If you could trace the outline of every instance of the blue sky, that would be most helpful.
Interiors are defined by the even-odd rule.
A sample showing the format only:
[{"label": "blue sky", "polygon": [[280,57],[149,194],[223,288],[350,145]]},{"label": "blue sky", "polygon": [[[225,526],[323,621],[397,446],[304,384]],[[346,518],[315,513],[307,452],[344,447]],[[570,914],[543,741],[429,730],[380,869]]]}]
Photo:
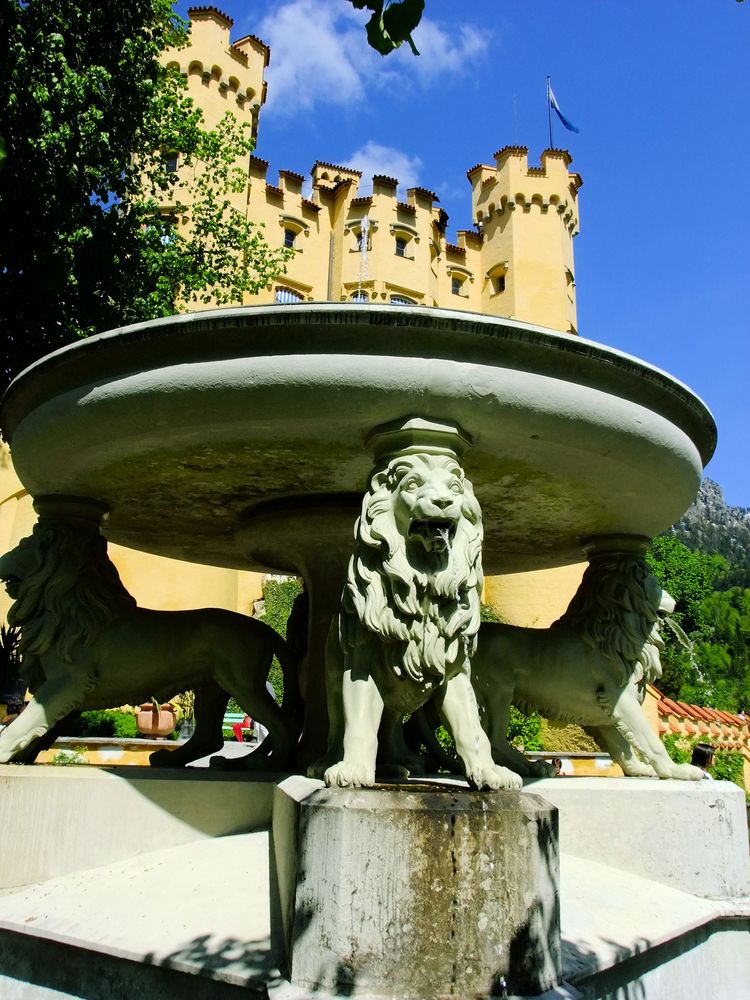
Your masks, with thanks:
[{"label": "blue sky", "polygon": [[397,177],[406,185],[419,184],[437,192],[450,217],[449,232],[472,225],[467,170],[506,144],[528,145],[531,164],[548,144],[545,79],[549,73],[560,108],[580,129],[578,136],[555,126],[554,143],[569,149],[585,182],[579,196],[581,235],[574,241],[580,335],[635,355],[683,380],[710,406],[719,427],[719,447],[706,473],[723,487],[728,503],[750,507],[750,308],[750,183],[750,132],[747,103],[750,56],[750,4],[727,0],[522,0],[427,0],[425,16],[414,37],[422,55],[416,59],[405,47],[384,59],[367,47],[362,27],[367,16],[342,0],[214,0],[235,22],[232,38],[253,32],[271,46],[267,103],[262,111],[257,154],[270,161],[269,180],[281,167],[307,174],[316,158]]}]

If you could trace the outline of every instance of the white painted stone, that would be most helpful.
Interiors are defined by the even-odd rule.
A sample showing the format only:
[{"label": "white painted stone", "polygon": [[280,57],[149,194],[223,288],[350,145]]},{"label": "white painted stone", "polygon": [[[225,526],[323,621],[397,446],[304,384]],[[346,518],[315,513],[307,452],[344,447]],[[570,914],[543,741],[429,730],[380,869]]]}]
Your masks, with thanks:
[{"label": "white painted stone", "polygon": [[4,844],[0,856],[0,885],[7,888],[39,882],[64,874],[113,863],[153,850],[263,827],[270,823],[273,780],[248,780],[247,775],[199,770],[179,772],[127,767],[109,770],[83,766],[72,767],[0,765],[0,827]]},{"label": "white painted stone", "polygon": [[750,866],[745,798],[739,786],[721,781],[682,782],[642,778],[603,779],[590,777],[566,777],[527,782],[526,789],[555,805],[560,811],[560,851],[633,873],[698,896],[715,898],[740,897],[750,893]]}]

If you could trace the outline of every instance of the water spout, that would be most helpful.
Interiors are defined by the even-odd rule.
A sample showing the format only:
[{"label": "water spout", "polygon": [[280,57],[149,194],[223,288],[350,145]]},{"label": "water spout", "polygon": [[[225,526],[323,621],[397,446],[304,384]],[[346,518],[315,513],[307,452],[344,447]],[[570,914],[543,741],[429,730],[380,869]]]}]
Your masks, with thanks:
[{"label": "water spout", "polygon": [[359,238],[359,269],[357,293],[357,301],[363,301],[363,286],[368,278],[368,246],[370,226],[369,218],[366,214],[361,220]]}]

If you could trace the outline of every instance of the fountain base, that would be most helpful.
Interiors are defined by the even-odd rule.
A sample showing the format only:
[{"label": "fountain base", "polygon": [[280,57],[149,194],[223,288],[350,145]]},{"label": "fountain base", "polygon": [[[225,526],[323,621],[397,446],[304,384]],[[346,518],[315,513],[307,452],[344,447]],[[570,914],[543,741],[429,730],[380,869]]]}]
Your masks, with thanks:
[{"label": "fountain base", "polygon": [[[283,974],[285,938],[304,868],[296,866],[296,839],[303,800],[315,804],[321,783],[298,777],[284,780],[191,768],[179,773],[152,768],[22,767],[0,766],[0,822],[6,847],[0,856],[0,995],[11,1000],[128,1000],[133,997],[189,997],[199,1000],[341,1000],[345,997],[401,1000],[403,992],[386,983],[376,992],[342,987],[318,991],[292,985]],[[654,779],[565,778],[534,781],[518,796],[527,815],[538,814],[539,796],[559,807],[562,978],[543,1000],[598,1000],[618,994],[653,1000],[694,995],[698,983],[700,996],[744,997],[750,972],[747,832],[742,791],[726,782],[659,782]],[[339,922],[329,928],[347,930],[348,915],[367,880],[369,856],[364,856],[357,879],[339,899]],[[438,930],[437,893],[426,880],[419,897],[426,901],[421,926]],[[457,782],[447,782],[445,792],[469,800],[514,798],[513,793],[476,795]],[[413,941],[404,964],[421,962],[435,936]],[[480,808],[455,821],[461,823],[483,825]],[[438,855],[451,836],[440,828],[433,848]],[[694,875],[702,867],[715,874],[698,885]],[[390,905],[379,886],[376,898]],[[376,789],[365,795],[397,794]],[[508,980],[510,997],[518,985]],[[496,896],[504,894],[497,878]]]},{"label": "fountain base", "polygon": [[481,793],[435,783],[361,789],[318,789],[290,780],[277,790],[273,841],[281,846],[297,840],[297,867],[285,871],[279,863],[279,887],[287,966],[293,986],[333,994],[395,996],[407,999],[502,996],[504,987],[509,994],[534,995],[553,987],[560,979],[559,875],[557,810],[533,794],[515,792]]}]

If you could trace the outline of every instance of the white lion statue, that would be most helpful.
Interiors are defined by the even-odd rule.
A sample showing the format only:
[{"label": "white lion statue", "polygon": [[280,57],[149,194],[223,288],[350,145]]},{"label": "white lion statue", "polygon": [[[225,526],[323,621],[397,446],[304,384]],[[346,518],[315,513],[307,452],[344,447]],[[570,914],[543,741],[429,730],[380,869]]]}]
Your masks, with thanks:
[{"label": "white lion statue", "polygon": [[[263,767],[286,768],[293,757],[300,730],[296,682],[284,641],[273,629],[247,616],[220,609],[168,612],[138,608],[133,597],[127,592],[106,552],[106,540],[97,531],[69,520],[43,518],[17,547],[0,557],[0,576],[13,603],[8,615],[9,623],[21,628],[20,648],[25,678],[33,696],[23,713],[0,734],[0,763],[29,758],[21,753],[71,712],[172,697],[180,690],[195,689],[195,734],[179,749],[158,751],[150,756],[150,764],[180,766],[222,748],[222,719],[231,693],[243,710],[268,728],[272,744],[272,760],[264,759]],[[282,710],[265,687],[273,656],[277,656],[285,673],[285,698]]]},{"label": "white lion statue", "polygon": [[497,623],[482,623],[472,664],[472,679],[495,760],[524,775],[548,773],[544,765],[533,764],[508,744],[506,737],[511,703],[526,713],[535,710],[547,717],[580,724],[589,730],[627,775],[700,780],[702,771],[688,764],[674,764],[641,709],[646,683],[656,681],[661,675],[660,653],[664,644],[659,632],[660,616],[672,613],[675,603],[649,571],[642,555],[617,554],[595,556],[586,570],[578,590],[564,615],[548,629],[521,628]]},{"label": "white lion statue", "polygon": [[312,774],[323,774],[328,785],[367,786],[374,784],[380,722],[386,708],[387,730],[381,733],[381,759],[395,765],[407,750],[400,734],[400,718],[432,698],[452,734],[469,783],[477,788],[520,788],[521,778],[492,761],[489,742],[482,728],[469,677],[469,664],[480,619],[482,515],[471,485],[456,460],[448,455],[421,452],[399,454],[375,470],[364,498],[338,622],[329,635],[327,658],[329,713],[329,745],[325,760],[311,769]]}]

